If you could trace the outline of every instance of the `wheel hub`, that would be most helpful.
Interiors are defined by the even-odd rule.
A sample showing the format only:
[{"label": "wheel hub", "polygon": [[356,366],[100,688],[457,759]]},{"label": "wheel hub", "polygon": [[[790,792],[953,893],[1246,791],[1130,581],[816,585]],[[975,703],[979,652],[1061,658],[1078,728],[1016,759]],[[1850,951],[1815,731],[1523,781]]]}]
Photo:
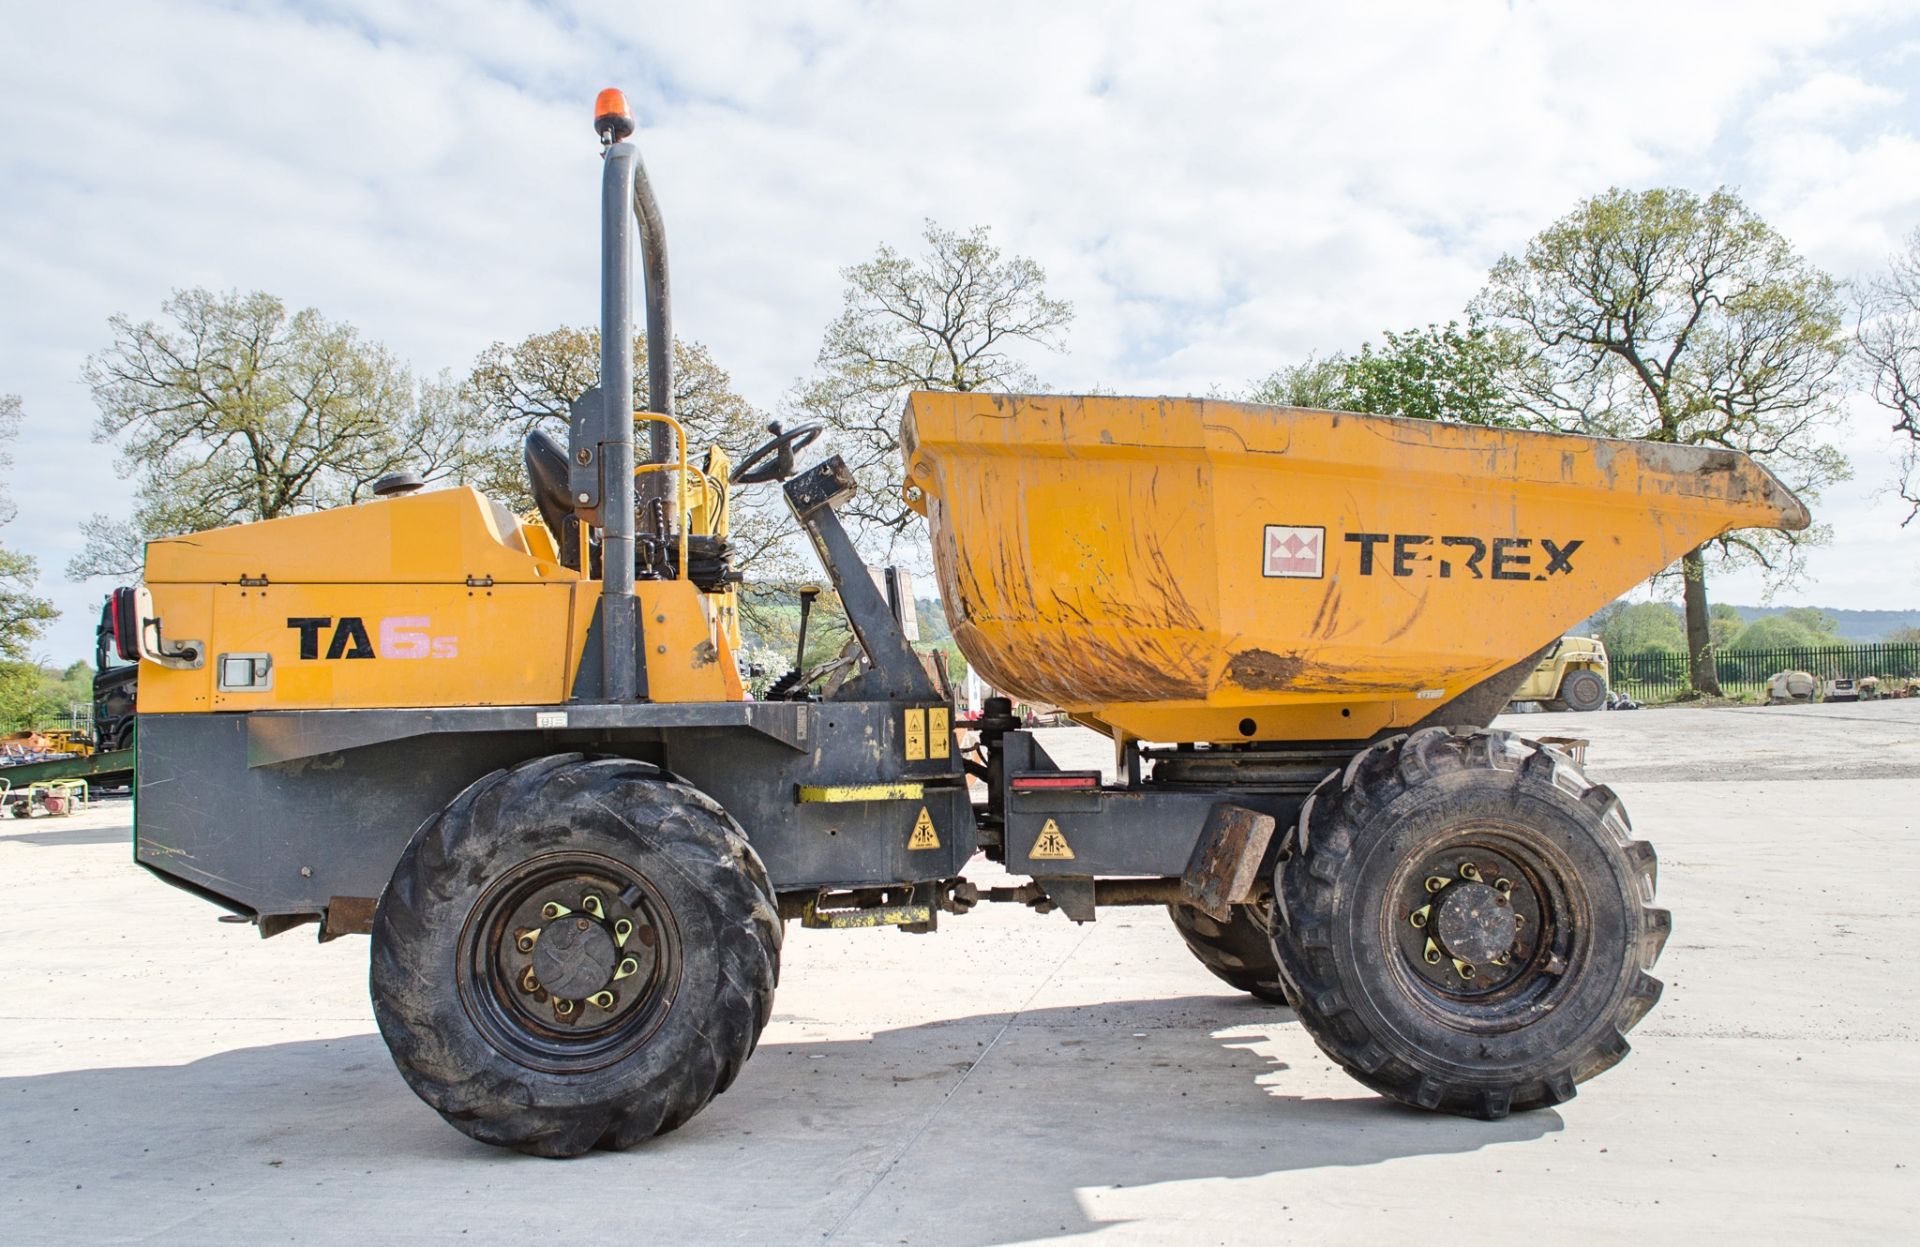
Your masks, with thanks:
[{"label": "wheel hub", "polygon": [[547,923],[542,929],[533,949],[532,966],[536,980],[555,996],[568,999],[580,999],[594,994],[609,984],[617,964],[615,940],[605,924],[580,914],[570,914]]},{"label": "wheel hub", "polygon": [[1465,845],[1431,856],[1417,873],[1408,872],[1401,902],[1401,943],[1410,969],[1420,979],[1454,997],[1483,995],[1503,989],[1523,975],[1535,953],[1546,911],[1531,875],[1505,850]]},{"label": "wheel hub", "polygon": [[677,953],[664,942],[659,896],[644,879],[604,859],[576,862],[558,854],[528,863],[497,885],[494,900],[481,902],[468,928],[471,935],[462,965],[474,983],[469,1007],[498,1049],[533,1068],[594,1067],[606,1053],[634,1043],[664,1015],[679,966]]},{"label": "wheel hub", "polygon": [[1448,885],[1436,900],[1432,925],[1434,937],[1445,953],[1471,964],[1486,964],[1513,947],[1518,931],[1514,910],[1506,895],[1485,883],[1462,880]]}]

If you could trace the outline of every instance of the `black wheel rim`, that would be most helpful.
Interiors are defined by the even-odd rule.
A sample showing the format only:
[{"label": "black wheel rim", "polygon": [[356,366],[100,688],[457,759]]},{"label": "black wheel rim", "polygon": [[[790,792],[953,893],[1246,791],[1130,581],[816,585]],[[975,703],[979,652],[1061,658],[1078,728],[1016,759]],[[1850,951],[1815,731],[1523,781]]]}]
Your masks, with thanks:
[{"label": "black wheel rim", "polygon": [[1401,864],[1390,883],[1381,923],[1385,942],[1399,954],[1389,958],[1401,989],[1421,1010],[1442,1023],[1481,1033],[1516,1030],[1538,1019],[1573,990],[1587,957],[1588,901],[1575,870],[1560,852],[1523,827],[1495,822],[1484,822],[1452,830],[1427,842]]},{"label": "black wheel rim", "polygon": [[598,854],[566,852],[533,857],[494,880],[472,909],[461,935],[457,978],[461,1002],[480,1033],[502,1054],[531,1069],[560,1074],[581,1074],[618,1062],[644,1044],[666,1018],[681,982],[681,939],[667,903],[650,881],[616,860]]}]

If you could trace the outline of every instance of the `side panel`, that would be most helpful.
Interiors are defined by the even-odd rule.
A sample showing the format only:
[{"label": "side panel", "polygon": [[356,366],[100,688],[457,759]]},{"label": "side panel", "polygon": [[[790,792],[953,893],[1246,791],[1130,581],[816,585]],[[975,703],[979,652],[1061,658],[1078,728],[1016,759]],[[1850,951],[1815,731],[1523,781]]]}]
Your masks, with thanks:
[{"label": "side panel", "polygon": [[640,581],[635,587],[643,649],[642,660],[649,698],[656,702],[680,703],[742,699],[738,678],[717,642],[719,631],[711,613],[722,608],[720,596],[704,594],[688,580]]},{"label": "side panel", "polygon": [[[202,666],[182,671],[143,662],[139,679],[142,710],[155,714],[211,709],[236,711],[502,704],[544,704],[564,700],[571,655],[567,648],[574,583],[490,585],[294,584],[263,587],[157,585],[153,597],[170,639],[205,640],[209,651]],[[224,692],[217,682],[223,656],[268,655],[271,677],[263,687]]]},{"label": "side panel", "polygon": [[[444,730],[451,711],[308,712],[254,716],[239,714],[142,715],[135,829],[136,861],[248,913],[317,914],[335,897],[377,898],[412,833],[472,781],[496,769],[553,753],[619,754],[658,761],[720,803],[741,823],[780,890],[929,880],[954,876],[977,849],[972,807],[953,758],[907,761],[903,727],[908,709],[881,703],[793,707],[807,715],[799,749],[746,724],[755,706],[711,707],[741,717],[735,725],[644,724],[646,717],[685,715],[684,707],[634,705],[635,726],[592,727],[576,705],[576,726],[558,730]],[[911,798],[802,801],[801,787],[848,787],[902,782],[923,788]],[[361,736],[340,726],[360,719],[410,722],[417,734]],[[304,737],[328,752],[290,753]],[[540,707],[498,713],[529,722]]]},{"label": "side panel", "polygon": [[[909,748],[907,722],[917,712],[923,724],[926,708],[883,703],[826,703],[804,706],[811,722],[808,753],[798,755],[770,740],[731,733],[680,731],[669,737],[665,755],[669,768],[718,800],[742,823],[765,861],[777,888],[850,885],[929,880],[956,876],[977,849],[972,803],[954,758],[928,758],[922,734],[918,759]],[[900,783],[920,786],[920,795],[847,800],[860,787]],[[800,800],[802,786],[818,799]]]},{"label": "side panel", "polygon": [[269,766],[248,766],[247,715],[140,715],[140,762],[136,777],[135,858],[140,864],[228,901],[238,908],[269,914],[319,913],[333,897],[379,897],[408,839],[421,824],[475,778],[543,751],[537,734],[452,735],[426,736]]}]

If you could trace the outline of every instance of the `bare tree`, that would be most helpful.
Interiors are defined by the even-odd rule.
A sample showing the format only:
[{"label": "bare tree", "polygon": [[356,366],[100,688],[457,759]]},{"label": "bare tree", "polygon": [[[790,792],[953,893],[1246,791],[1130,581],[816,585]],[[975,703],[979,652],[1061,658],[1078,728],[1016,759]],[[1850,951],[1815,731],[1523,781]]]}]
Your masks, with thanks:
[{"label": "bare tree", "polygon": [[145,539],[291,515],[364,500],[377,479],[399,469],[413,470],[429,481],[458,477],[466,470],[470,439],[446,377],[416,389],[412,375],[385,348],[310,308],[290,315],[280,300],[263,292],[218,294],[196,289],[175,292],[162,307],[164,322],[112,316],[113,343],[86,361],[83,374],[99,409],[94,440],[117,445],[119,471],[139,481],[131,523],[96,515],[82,524],[89,546],[67,569],[75,579],[138,574]]},{"label": "bare tree", "polygon": [[1891,257],[1888,271],[1862,287],[1855,343],[1870,375],[1872,397],[1894,415],[1893,433],[1901,438],[1897,490],[1910,507],[1902,527],[1920,515],[1920,228],[1907,238],[1904,250]]},{"label": "bare tree", "polygon": [[[565,443],[571,405],[599,381],[599,330],[563,326],[513,343],[496,342],[478,357],[461,391],[468,412],[464,425],[488,431],[475,468],[478,486],[519,511],[533,506],[521,454],[521,441],[530,430],[543,428]],[[698,467],[705,446],[718,446],[736,462],[768,436],[764,415],[734,390],[731,377],[701,344],[674,342],[674,416],[687,429],[690,466]],[[732,533],[735,566],[764,580],[791,575],[799,565],[784,510],[748,495],[734,499]],[[636,412],[646,406],[646,341],[636,334],[633,404]]]},{"label": "bare tree", "polygon": [[1073,314],[1070,304],[1046,295],[1044,270],[1029,258],[1003,255],[983,225],[958,234],[928,221],[923,234],[924,250],[911,257],[883,244],[873,259],[843,271],[847,284],[841,313],[828,327],[818,358],[816,376],[798,387],[792,401],[800,414],[828,425],[834,448],[845,457],[862,485],[858,497],[842,508],[865,531],[890,543],[916,518],[900,498],[903,476],[898,434],[906,396],[914,390],[1015,392],[1041,389],[1038,380],[1016,353],[1023,348],[1058,350]]},{"label": "bare tree", "polygon": [[[1512,397],[1533,422],[1568,431],[1733,449],[1753,455],[1795,490],[1809,495],[1850,473],[1844,458],[1828,438],[1836,419],[1845,346],[1838,286],[1726,189],[1702,198],[1684,190],[1658,189],[1637,193],[1614,189],[1585,201],[1533,239],[1520,256],[1505,256],[1496,264],[1473,310],[1489,323],[1519,332],[1528,349],[1513,374]],[[1818,528],[1801,534],[1735,532],[1687,553],[1680,563],[1694,691],[1718,694],[1707,587],[1709,554],[1722,566],[1757,564],[1778,584],[1798,574],[1803,545],[1824,535]]]}]

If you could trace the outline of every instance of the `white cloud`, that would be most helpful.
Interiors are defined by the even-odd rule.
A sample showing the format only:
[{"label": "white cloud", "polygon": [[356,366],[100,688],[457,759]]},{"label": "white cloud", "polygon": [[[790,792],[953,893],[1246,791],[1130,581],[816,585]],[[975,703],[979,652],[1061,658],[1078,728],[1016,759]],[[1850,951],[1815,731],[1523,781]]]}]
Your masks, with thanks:
[{"label": "white cloud", "polygon": [[[1612,184],[1736,185],[1815,260],[1845,275],[1873,266],[1920,217],[1920,137],[1906,79],[1920,30],[1912,4],[1306,5],[697,5],[320,2],[231,6],[160,0],[144,4],[28,7],[12,15],[0,62],[0,390],[25,395],[29,419],[12,485],[23,512],[4,540],[37,551],[65,617],[47,649],[62,658],[84,652],[98,589],[59,583],[82,514],[123,507],[126,493],[87,436],[92,406],[74,379],[113,311],[149,316],[172,286],[263,288],[357,324],[427,371],[464,366],[488,342],[595,315],[595,159],[587,108],[598,86],[626,85],[641,116],[641,141],[669,217],[681,333],[708,343],[752,399],[770,408],[808,367],[839,294],[838,272],[885,240],[909,245],[925,219],[992,224],[1006,247],[1039,259],[1078,313],[1067,354],[1041,361],[1055,385],[1196,393],[1397,327],[1456,317],[1493,260],[1588,194]],[[1887,568],[1910,545],[1866,467],[1826,502],[1841,539],[1815,559],[1815,596],[1840,606],[1911,605],[1920,586]],[[1892,452],[1865,414],[1851,438],[1863,454]]]}]

